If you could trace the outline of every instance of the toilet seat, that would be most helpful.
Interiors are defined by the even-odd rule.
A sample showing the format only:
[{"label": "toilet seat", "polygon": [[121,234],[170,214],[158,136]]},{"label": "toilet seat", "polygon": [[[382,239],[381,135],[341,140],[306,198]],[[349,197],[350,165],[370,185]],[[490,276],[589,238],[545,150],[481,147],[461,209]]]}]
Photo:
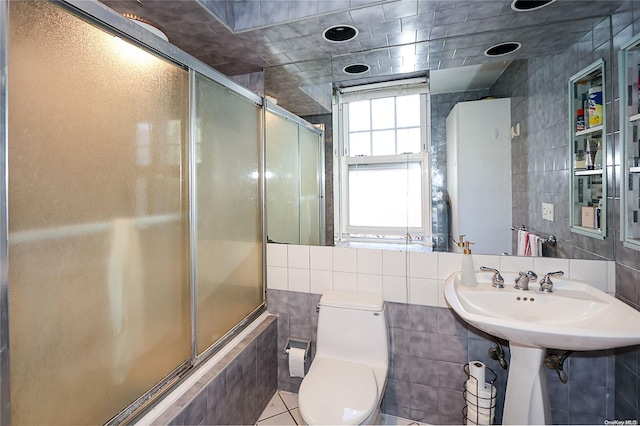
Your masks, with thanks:
[{"label": "toilet seat", "polygon": [[299,393],[299,409],[306,424],[340,425],[349,424],[360,424],[376,409],[378,401],[378,387],[373,369],[368,365],[328,358],[316,359],[301,385]]}]

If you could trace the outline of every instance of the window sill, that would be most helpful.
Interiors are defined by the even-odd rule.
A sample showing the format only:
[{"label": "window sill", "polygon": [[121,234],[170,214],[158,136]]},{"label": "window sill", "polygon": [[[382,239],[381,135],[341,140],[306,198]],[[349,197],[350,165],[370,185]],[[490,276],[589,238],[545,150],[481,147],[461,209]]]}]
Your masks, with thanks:
[{"label": "window sill", "polygon": [[409,251],[420,252],[432,252],[432,244],[423,242],[419,243],[388,242],[382,241],[384,240],[376,241],[361,241],[345,240],[337,243],[335,247],[368,249],[389,250]]}]

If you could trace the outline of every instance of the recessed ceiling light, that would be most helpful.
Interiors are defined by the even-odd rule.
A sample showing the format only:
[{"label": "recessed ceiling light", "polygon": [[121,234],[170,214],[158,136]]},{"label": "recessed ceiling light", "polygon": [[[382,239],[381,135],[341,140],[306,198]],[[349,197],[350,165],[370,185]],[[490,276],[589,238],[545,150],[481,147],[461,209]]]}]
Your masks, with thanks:
[{"label": "recessed ceiling light", "polygon": [[504,42],[493,46],[489,48],[484,52],[485,56],[491,57],[495,57],[502,56],[512,53],[520,49],[522,45],[518,42]]},{"label": "recessed ceiling light", "polygon": [[347,66],[343,68],[343,72],[347,74],[361,74],[366,72],[370,70],[370,66],[365,64],[363,64],[357,63],[359,64],[355,64],[347,65]]},{"label": "recessed ceiling light", "polygon": [[514,0],[511,4],[511,8],[516,11],[520,12],[536,10],[546,6],[552,3],[557,0]]},{"label": "recessed ceiling light", "polygon": [[144,28],[166,41],[168,41],[168,38],[166,34],[158,28],[158,25],[146,19],[133,14],[126,13],[121,14],[126,18],[134,22],[140,26]]},{"label": "recessed ceiling light", "polygon": [[336,43],[345,42],[353,39],[358,35],[358,31],[355,27],[348,25],[335,25],[325,30],[322,35],[323,39],[327,41]]}]

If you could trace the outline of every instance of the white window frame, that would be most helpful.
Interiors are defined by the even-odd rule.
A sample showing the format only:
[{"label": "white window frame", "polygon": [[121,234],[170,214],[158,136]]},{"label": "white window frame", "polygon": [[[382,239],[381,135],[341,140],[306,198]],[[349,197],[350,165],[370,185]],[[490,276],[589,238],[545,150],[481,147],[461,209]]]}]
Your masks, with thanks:
[{"label": "white window frame", "polygon": [[[337,143],[334,149],[334,175],[335,201],[336,242],[355,241],[396,242],[409,240],[431,246],[432,225],[431,220],[431,167],[430,156],[428,87],[426,83],[406,84],[399,83],[399,86],[379,89],[370,89],[364,85],[361,90],[351,90],[347,93],[337,93],[333,104],[334,124],[334,139]],[[373,226],[367,227],[350,225],[348,192],[349,168],[358,165],[405,164],[419,162],[422,170],[421,188],[422,204],[421,227],[383,227]],[[355,101],[406,95],[419,94],[421,113],[420,117],[421,152],[379,156],[348,156],[349,121],[347,104]]]}]

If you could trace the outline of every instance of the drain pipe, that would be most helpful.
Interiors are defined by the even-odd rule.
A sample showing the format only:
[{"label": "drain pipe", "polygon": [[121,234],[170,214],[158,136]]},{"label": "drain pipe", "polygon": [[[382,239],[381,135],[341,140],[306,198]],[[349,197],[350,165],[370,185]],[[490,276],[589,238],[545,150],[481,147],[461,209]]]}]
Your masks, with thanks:
[{"label": "drain pipe", "polygon": [[508,368],[508,364],[505,358],[505,353],[502,345],[498,339],[494,335],[493,337],[497,345],[492,346],[488,351],[489,356],[493,359],[498,361],[502,369],[507,370]]},{"label": "drain pipe", "polygon": [[553,354],[548,354],[545,356],[544,363],[546,367],[552,370],[555,370],[561,382],[565,384],[568,382],[568,375],[563,371],[564,362],[574,351],[567,351],[560,356]]}]

